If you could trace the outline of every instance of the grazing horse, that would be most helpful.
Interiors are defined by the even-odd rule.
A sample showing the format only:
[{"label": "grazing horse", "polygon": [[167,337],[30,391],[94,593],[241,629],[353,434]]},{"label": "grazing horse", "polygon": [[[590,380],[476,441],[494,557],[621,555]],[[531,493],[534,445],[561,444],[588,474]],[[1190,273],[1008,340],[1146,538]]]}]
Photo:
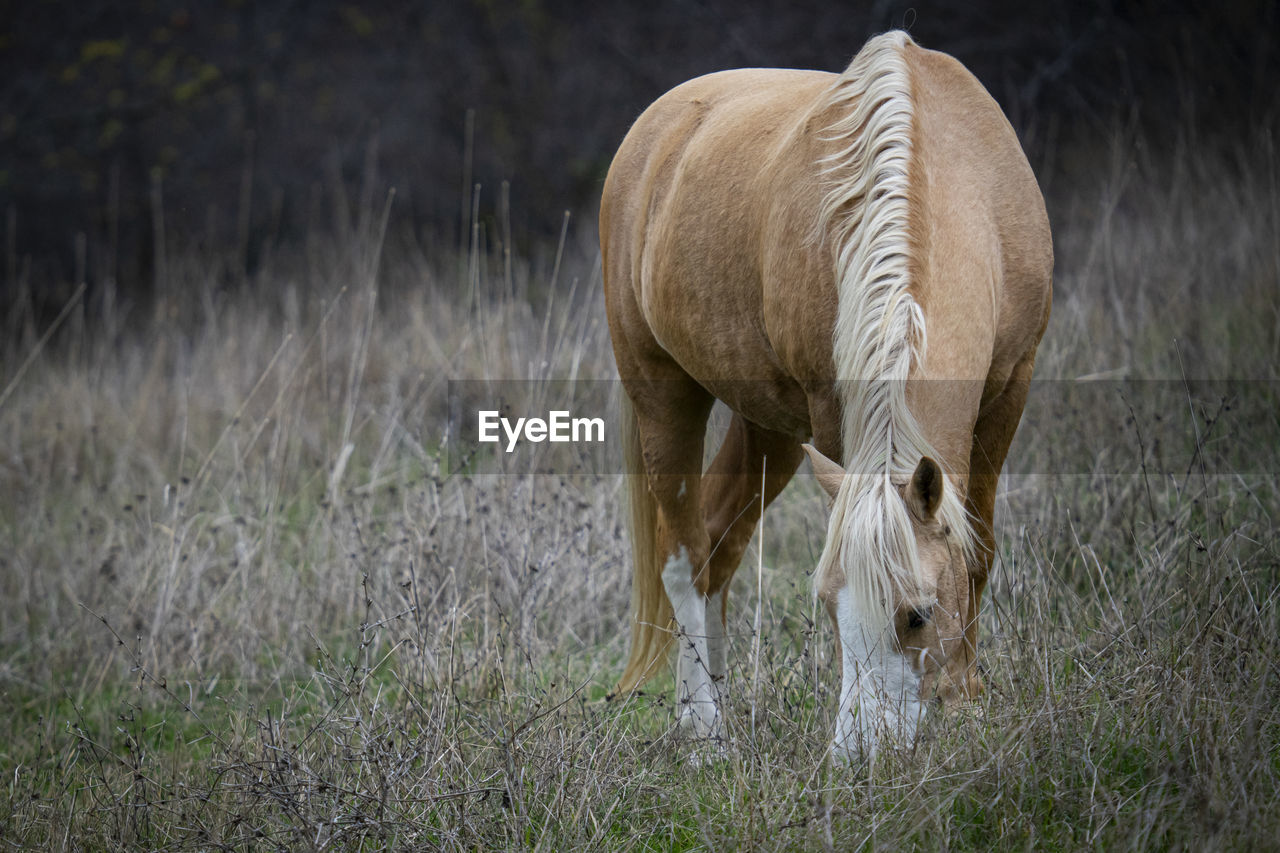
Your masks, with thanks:
[{"label": "grazing horse", "polygon": [[[696,737],[720,739],[726,667],[725,615],[728,585],[765,506],[785,487],[806,452],[831,503],[826,541],[815,575],[815,590],[834,623],[843,675],[832,751],[847,758],[886,739],[909,744],[929,698],[953,704],[980,692],[975,655],[980,600],[994,555],[993,513],[998,477],[1022,411],[1051,300],[1052,245],[1043,199],[1013,130],[983,86],[952,57],[920,48],[902,31],[868,41],[843,74],[790,70],[734,70],[702,76],[670,91],[646,110],[626,136],[610,168],[601,203],[600,230],[608,322],[625,395],[623,441],[629,471],[634,569],[630,659],[614,694],[629,694],[657,669],[676,638],[678,726]],[[734,413],[722,445],[706,472],[702,471],[705,424],[716,397]]]}]

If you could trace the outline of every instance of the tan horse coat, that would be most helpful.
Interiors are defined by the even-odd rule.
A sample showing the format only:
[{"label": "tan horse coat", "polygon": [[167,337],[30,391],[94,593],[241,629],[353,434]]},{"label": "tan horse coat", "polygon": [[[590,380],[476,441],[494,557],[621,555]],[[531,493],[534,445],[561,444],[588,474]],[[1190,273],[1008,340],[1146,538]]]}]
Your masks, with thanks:
[{"label": "tan horse coat", "polygon": [[[618,689],[629,692],[652,673],[669,644],[674,603],[678,629],[689,642],[681,657],[682,722],[697,734],[718,737],[725,591],[759,516],[761,485],[766,503],[786,484],[801,459],[800,443],[812,435],[816,470],[841,510],[840,487],[859,500],[840,467],[876,453],[878,421],[854,408],[846,380],[905,378],[873,367],[896,360],[908,381],[900,394],[909,413],[882,401],[889,422],[886,442],[918,426],[920,442],[899,441],[884,461],[902,505],[885,507],[911,520],[909,549],[921,589],[873,585],[887,605],[898,652],[920,651],[914,667],[922,691],[949,697],[977,694],[974,661],[978,605],[994,551],[992,524],[997,478],[1018,421],[1050,305],[1052,254],[1047,218],[1037,184],[1009,124],[984,88],[952,57],[921,49],[899,32],[871,41],[844,75],[788,70],[738,70],[698,77],[663,96],[638,119],[614,158],[602,199],[600,225],[607,310],[619,373],[634,409],[633,438],[633,532],[636,550],[632,652]],[[889,251],[864,269],[893,269],[884,304],[861,298],[848,256],[875,237],[864,222],[895,173],[901,185],[898,206],[875,215]],[[841,554],[860,545],[838,542],[844,520],[834,517],[819,589],[846,647],[853,635],[839,617],[841,589],[853,583]],[[705,421],[714,396],[736,413],[713,468],[700,477]],[[860,312],[861,332],[840,331],[836,321]],[[931,485],[920,459],[935,459],[944,475]],[[857,345],[871,348],[860,363],[847,355]],[[929,614],[927,629],[918,630],[916,612]],[[845,620],[868,619],[865,607]]]}]

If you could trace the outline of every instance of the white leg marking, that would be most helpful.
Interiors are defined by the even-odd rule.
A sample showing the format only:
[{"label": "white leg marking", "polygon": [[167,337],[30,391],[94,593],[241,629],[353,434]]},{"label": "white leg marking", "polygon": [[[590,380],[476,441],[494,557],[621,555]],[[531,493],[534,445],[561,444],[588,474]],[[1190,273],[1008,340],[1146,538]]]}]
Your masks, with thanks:
[{"label": "white leg marking", "polygon": [[668,558],[662,576],[665,589],[673,607],[678,629],[677,697],[679,726],[681,730],[697,738],[720,738],[720,719],[715,690],[711,679],[707,624],[707,600],[695,588],[692,581],[692,568],[686,547],[681,546],[679,553]]},{"label": "white leg marking", "polygon": [[837,758],[850,760],[861,754],[872,758],[883,736],[893,745],[909,746],[914,740],[918,724],[926,709],[920,698],[921,675],[912,667],[910,659],[895,650],[889,626],[875,627],[866,624],[866,620],[853,612],[851,597],[846,589],[840,589],[837,606],[837,619],[843,654],[843,669],[841,697],[832,750]]}]

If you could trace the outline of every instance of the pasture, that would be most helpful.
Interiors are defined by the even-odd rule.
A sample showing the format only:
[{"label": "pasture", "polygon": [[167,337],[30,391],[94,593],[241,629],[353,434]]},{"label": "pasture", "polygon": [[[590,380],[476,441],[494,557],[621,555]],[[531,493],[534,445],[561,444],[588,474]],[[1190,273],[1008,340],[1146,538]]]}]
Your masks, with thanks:
[{"label": "pasture", "polygon": [[[825,530],[825,502],[806,467],[766,515],[732,588],[727,752],[697,764],[674,734],[669,674],[630,703],[603,701],[625,661],[630,587],[622,477],[589,469],[530,476],[449,453],[448,379],[613,379],[591,215],[570,219],[560,244],[513,251],[499,218],[475,222],[469,251],[443,249],[403,228],[374,192],[300,245],[276,246],[247,277],[234,258],[174,247],[155,303],[118,299],[101,283],[69,301],[56,326],[15,303],[4,319],[0,358],[0,708],[9,732],[0,750],[0,845],[44,849],[491,849],[988,849],[1275,848],[1280,790],[1280,428],[1275,418],[1280,341],[1280,164],[1269,136],[1213,146],[1189,140],[1155,156],[1121,129],[1096,147],[1037,164],[1055,230],[1055,300],[1032,395],[997,505],[999,561],[983,608],[980,659],[988,691],[971,713],[929,716],[913,751],[884,751],[873,765],[834,765],[827,756],[839,681],[829,627],[809,584]],[[1074,405],[1082,376],[1111,405]],[[11,249],[7,275],[24,287]]]}]

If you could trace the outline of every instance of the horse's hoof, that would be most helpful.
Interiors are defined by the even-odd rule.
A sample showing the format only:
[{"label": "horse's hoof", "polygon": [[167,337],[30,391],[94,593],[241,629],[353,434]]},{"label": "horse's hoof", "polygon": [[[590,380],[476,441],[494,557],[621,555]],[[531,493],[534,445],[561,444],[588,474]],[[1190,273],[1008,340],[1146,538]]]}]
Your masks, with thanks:
[{"label": "horse's hoof", "polygon": [[710,702],[691,702],[682,707],[677,722],[678,731],[682,737],[698,740],[719,739],[721,732],[721,721],[719,713],[714,703]]}]

